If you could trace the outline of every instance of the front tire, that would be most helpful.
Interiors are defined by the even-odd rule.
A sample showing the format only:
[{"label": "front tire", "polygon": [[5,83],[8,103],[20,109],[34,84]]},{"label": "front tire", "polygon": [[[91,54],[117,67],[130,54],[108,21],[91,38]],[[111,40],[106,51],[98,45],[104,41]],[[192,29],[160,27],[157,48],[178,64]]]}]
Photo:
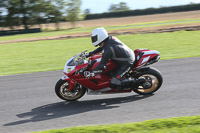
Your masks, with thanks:
[{"label": "front tire", "polygon": [[77,84],[72,90],[72,91],[67,90],[69,89],[69,85],[68,81],[60,79],[56,84],[55,88],[55,92],[58,97],[64,100],[69,101],[74,101],[80,98],[85,94],[86,90],[85,88],[80,85]]},{"label": "front tire", "polygon": [[146,80],[146,82],[145,82],[133,89],[134,92],[141,95],[146,95],[151,94],[155,92],[161,87],[163,80],[161,73],[156,69],[155,68],[152,68],[148,69],[148,70],[137,75],[137,78],[144,77]]}]

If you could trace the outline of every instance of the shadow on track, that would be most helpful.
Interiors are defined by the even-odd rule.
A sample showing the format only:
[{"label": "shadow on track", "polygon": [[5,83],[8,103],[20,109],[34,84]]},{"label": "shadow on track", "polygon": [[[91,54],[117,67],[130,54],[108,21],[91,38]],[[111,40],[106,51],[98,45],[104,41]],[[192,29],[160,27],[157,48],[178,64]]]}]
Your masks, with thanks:
[{"label": "shadow on track", "polygon": [[60,102],[46,105],[38,107],[33,109],[29,112],[19,114],[15,115],[20,118],[27,118],[26,120],[22,120],[9,123],[2,125],[5,126],[9,126],[22,124],[30,122],[36,122],[41,121],[58,118],[73,115],[80,114],[86,112],[97,110],[101,110],[117,108],[121,106],[117,105],[114,104],[120,104],[125,103],[132,102],[153,96],[153,93],[152,95],[148,95],[144,96],[140,95],[136,95],[125,97],[112,98],[108,99],[90,100],[83,101],[67,102]]}]

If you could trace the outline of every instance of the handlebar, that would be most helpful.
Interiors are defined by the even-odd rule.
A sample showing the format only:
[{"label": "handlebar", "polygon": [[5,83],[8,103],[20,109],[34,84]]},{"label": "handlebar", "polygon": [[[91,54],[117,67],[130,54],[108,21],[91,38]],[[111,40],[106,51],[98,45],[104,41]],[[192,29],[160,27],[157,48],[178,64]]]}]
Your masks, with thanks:
[{"label": "handlebar", "polygon": [[89,50],[86,50],[80,53],[80,57],[83,57],[81,58],[86,59],[86,52]]}]

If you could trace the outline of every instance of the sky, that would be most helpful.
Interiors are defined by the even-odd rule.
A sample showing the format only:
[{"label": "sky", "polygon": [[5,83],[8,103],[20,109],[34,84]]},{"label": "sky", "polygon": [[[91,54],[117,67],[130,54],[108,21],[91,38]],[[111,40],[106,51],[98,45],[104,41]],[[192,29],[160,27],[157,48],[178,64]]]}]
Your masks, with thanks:
[{"label": "sky", "polygon": [[158,8],[162,6],[171,6],[184,5],[192,3],[200,3],[200,0],[82,0],[82,5],[81,10],[90,9],[91,13],[100,13],[107,12],[111,4],[117,4],[121,2],[125,2],[131,10],[140,9],[150,8],[151,7]]}]

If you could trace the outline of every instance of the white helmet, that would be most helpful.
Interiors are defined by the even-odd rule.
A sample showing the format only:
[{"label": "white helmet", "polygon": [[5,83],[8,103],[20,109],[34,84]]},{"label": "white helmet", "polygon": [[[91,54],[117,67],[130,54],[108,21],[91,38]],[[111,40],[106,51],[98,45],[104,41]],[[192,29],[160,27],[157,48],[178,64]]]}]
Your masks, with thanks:
[{"label": "white helmet", "polygon": [[96,47],[97,46],[107,38],[108,38],[108,34],[107,31],[103,28],[97,28],[93,30],[91,35],[91,39],[94,46]]}]

